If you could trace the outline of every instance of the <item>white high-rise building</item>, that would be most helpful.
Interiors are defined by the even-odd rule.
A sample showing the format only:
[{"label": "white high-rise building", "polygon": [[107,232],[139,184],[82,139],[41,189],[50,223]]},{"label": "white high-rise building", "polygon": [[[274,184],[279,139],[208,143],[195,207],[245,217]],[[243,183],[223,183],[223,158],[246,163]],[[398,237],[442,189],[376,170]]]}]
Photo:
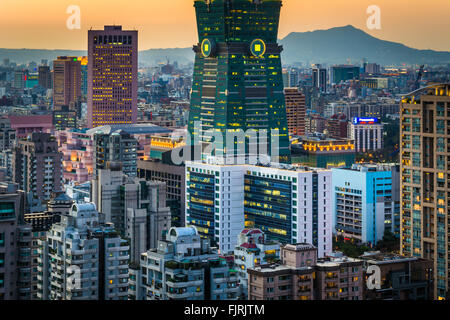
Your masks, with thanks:
[{"label": "white high-rise building", "polygon": [[382,149],[383,145],[383,124],[379,122],[379,118],[353,118],[352,124],[349,127],[349,138],[355,141],[355,148],[356,152],[365,152],[369,151]]},{"label": "white high-rise building", "polygon": [[318,249],[319,258],[332,251],[332,214],[331,209],[332,201],[331,178],[331,171],[324,169],[311,169],[282,165],[266,167],[250,165],[224,165],[193,162],[186,162],[186,225],[196,227],[200,235],[210,239],[219,249],[221,253],[232,252],[237,243],[237,237],[244,228],[259,228],[266,234],[267,238],[277,240],[283,243],[309,243],[315,245]]}]

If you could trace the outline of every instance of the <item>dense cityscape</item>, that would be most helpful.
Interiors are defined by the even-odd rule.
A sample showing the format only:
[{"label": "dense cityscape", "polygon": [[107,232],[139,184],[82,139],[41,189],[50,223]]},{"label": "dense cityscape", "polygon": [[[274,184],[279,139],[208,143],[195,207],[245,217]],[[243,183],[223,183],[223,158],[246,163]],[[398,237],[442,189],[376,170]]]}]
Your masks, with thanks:
[{"label": "dense cityscape", "polygon": [[450,128],[450,61],[391,64],[365,58],[343,64],[324,61],[283,61],[287,44],[280,45],[278,35],[282,0],[191,0],[195,12],[198,39],[193,39],[192,60],[177,61],[167,57],[141,61],[139,54],[139,29],[129,29],[116,24],[88,30],[86,54],[79,56],[65,55],[25,62],[6,56],[0,63],[0,300],[449,300]]}]

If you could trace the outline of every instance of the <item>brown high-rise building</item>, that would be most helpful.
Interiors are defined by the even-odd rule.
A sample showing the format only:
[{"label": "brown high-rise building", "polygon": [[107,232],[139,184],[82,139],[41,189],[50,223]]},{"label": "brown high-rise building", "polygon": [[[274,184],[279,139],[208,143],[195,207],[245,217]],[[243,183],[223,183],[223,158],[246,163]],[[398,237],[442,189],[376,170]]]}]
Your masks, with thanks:
[{"label": "brown high-rise building", "polygon": [[53,102],[54,110],[61,110],[63,106],[72,106],[81,99],[81,63],[77,57],[70,57],[62,56],[53,61]]},{"label": "brown high-rise building", "polygon": [[439,299],[449,299],[449,223],[448,216],[450,212],[450,121],[450,84],[435,84],[415,91],[404,98],[401,104],[400,125],[401,145],[400,149],[401,181],[401,255],[425,258],[434,262],[434,298]]},{"label": "brown high-rise building", "polygon": [[276,264],[260,265],[254,268],[247,269],[248,275],[248,294],[249,300],[363,300],[364,285],[363,272],[363,260],[345,257],[341,254],[335,257],[317,258],[317,248],[309,244],[302,243],[293,245],[289,244],[281,248],[282,264]]},{"label": "brown high-rise building", "polygon": [[326,124],[326,130],[327,130],[330,137],[335,138],[347,138],[348,136],[348,123],[347,118],[345,115],[341,114],[340,115],[336,114],[329,119],[327,119]]},{"label": "brown high-rise building", "polygon": [[38,71],[38,76],[39,86],[45,88],[45,89],[49,89],[52,88],[52,74],[49,66],[39,66]]},{"label": "brown high-rise building", "polygon": [[364,300],[429,300],[433,299],[432,290],[433,292],[432,279],[432,261],[414,257],[404,257],[396,254],[388,253],[381,253],[380,251],[368,252],[359,257],[364,260],[365,270],[372,266],[377,266],[380,271],[380,288],[369,288],[366,284],[364,295]]},{"label": "brown high-rise building", "polygon": [[306,113],[305,98],[304,94],[300,92],[298,88],[284,88],[285,95],[286,109],[289,133],[292,136],[300,136],[305,134],[305,119]]},{"label": "brown high-rise building", "polygon": [[363,277],[363,262],[362,260],[345,257],[339,257],[337,258],[318,262],[315,268],[316,275],[315,282],[315,300],[363,300],[364,286],[365,285]]},{"label": "brown high-rise building", "polygon": [[247,270],[248,274],[248,300],[314,300],[314,267],[317,261],[317,248],[311,245],[303,243],[304,244],[287,245],[281,249],[281,256],[283,263],[276,265],[260,265],[254,268]]},{"label": "brown high-rise building", "polygon": [[55,138],[47,133],[33,133],[26,139],[19,141],[13,152],[13,181],[19,184],[19,188],[27,193],[30,198],[41,201],[49,200],[53,191],[58,190],[62,190],[62,153],[58,152],[58,144]]},{"label": "brown high-rise building", "polygon": [[88,31],[88,97],[87,124],[89,128],[107,125],[122,124],[132,124],[136,123],[137,115],[137,79],[138,57],[138,31],[123,31],[121,26],[105,26],[103,30],[92,30]]}]

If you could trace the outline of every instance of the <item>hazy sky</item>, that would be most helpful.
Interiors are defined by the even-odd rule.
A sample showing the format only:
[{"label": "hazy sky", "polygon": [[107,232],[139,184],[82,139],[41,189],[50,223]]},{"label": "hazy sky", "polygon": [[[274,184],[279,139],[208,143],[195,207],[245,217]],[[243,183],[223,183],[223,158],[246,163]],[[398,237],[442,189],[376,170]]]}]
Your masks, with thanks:
[{"label": "hazy sky", "polygon": [[[139,29],[139,49],[178,47],[191,47],[197,40],[196,27],[193,0],[0,0],[0,48],[80,49],[87,49],[87,30],[91,28],[97,29],[109,24],[123,25],[127,29]],[[450,50],[450,0],[284,0],[280,25],[280,39],[293,31],[301,32],[347,25],[351,24],[381,39],[403,43],[409,46],[421,49]],[[65,12],[70,5],[78,5],[81,10],[81,30],[70,30],[65,26],[69,15]],[[381,30],[368,30],[366,23],[369,16],[366,12],[369,5],[378,5],[381,9]]]}]

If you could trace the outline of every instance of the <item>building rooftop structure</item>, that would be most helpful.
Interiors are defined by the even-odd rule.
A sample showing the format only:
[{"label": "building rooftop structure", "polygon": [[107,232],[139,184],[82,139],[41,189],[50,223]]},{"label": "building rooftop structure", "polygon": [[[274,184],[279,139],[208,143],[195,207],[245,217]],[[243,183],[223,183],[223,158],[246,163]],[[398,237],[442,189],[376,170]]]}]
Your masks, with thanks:
[{"label": "building rooftop structure", "polygon": [[149,134],[162,134],[171,133],[172,130],[155,125],[151,124],[134,124],[132,125],[127,124],[123,125],[110,125],[102,126],[87,130],[87,134],[91,134],[92,135],[96,133],[110,134],[121,131],[124,131],[132,135]]},{"label": "building rooftop structure", "polygon": [[387,264],[400,262],[415,261],[421,259],[417,257],[408,257],[393,253],[388,253],[377,251],[373,251],[375,252],[366,252],[362,255],[359,258],[367,261],[373,264]]},{"label": "building rooftop structure", "polygon": [[359,263],[363,260],[344,256],[340,256],[342,257],[330,257],[319,259],[318,260],[316,266],[319,267],[337,267],[344,263]]},{"label": "building rooftop structure", "polygon": [[358,164],[353,164],[351,168],[347,168],[347,170],[349,170],[365,172],[372,171],[370,172],[382,171],[391,170],[392,167],[395,167],[399,165],[395,163],[378,163],[374,164],[368,163],[356,163]]}]

